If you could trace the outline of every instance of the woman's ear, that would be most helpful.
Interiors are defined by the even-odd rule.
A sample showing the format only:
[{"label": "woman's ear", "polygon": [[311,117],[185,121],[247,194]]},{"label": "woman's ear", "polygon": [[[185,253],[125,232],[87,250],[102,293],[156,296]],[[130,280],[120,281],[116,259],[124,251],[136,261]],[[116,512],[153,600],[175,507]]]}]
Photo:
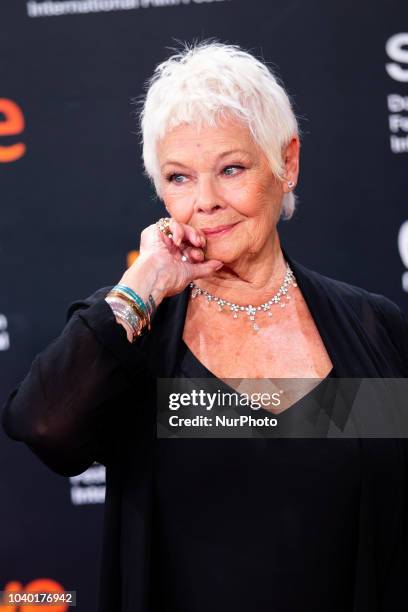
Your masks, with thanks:
[{"label": "woman's ear", "polygon": [[298,137],[295,135],[284,149],[282,154],[283,156],[285,171],[285,180],[283,183],[283,190],[286,194],[293,190],[297,183],[299,171],[299,164],[300,142]]}]

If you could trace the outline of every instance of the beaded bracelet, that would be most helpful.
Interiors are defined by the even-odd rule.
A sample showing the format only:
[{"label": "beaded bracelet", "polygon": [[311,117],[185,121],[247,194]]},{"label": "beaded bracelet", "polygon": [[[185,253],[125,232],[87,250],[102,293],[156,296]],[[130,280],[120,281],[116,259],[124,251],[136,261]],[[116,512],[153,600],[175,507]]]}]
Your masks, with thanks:
[{"label": "beaded bracelet", "polygon": [[134,310],[130,304],[125,303],[120,299],[108,295],[107,298],[108,303],[119,313],[124,315],[127,319],[130,324],[136,329],[142,326],[142,321],[140,317]]},{"label": "beaded bracelet", "polygon": [[133,312],[142,322],[143,327],[145,327],[150,330],[150,322],[147,316],[136,302],[133,301],[132,298],[126,297],[122,295],[112,291],[109,295],[113,297],[116,297],[124,301],[131,308]]},{"label": "beaded bracelet", "polygon": [[141,318],[136,314],[131,306],[123,302],[122,298],[116,299],[108,295],[104,298],[111,307],[114,314],[117,317],[124,323],[126,328],[130,331],[133,343],[137,336],[141,336],[145,327]]},{"label": "beaded bracelet", "polygon": [[[130,288],[126,286],[122,285],[115,285],[110,293],[119,293],[125,299],[129,300],[129,297],[132,301],[132,304],[137,305],[143,312],[147,320],[146,323],[150,328],[150,310],[140,296],[139,296]],[[153,303],[154,304],[153,297],[152,299]]]},{"label": "beaded bracelet", "polygon": [[118,312],[118,316],[122,315],[131,327],[134,335],[133,338],[142,334],[146,328],[150,331],[151,327],[150,322],[157,309],[155,301],[150,293],[146,302],[131,288],[122,284],[116,284],[108,294],[109,299],[108,303],[112,302],[112,298],[117,298],[126,304],[131,310],[124,310],[122,306],[117,306],[118,302],[112,307]]},{"label": "beaded bracelet", "polygon": [[148,316],[146,312],[131,298],[126,294],[115,290],[111,290],[108,295],[112,297],[116,297],[122,300],[128,304],[132,308],[134,313],[142,320],[144,326],[146,326],[150,331],[150,321]]},{"label": "beaded bracelet", "polygon": [[130,325],[125,316],[123,316],[115,309],[113,309],[114,314],[116,319],[119,319],[123,324],[127,333],[127,334],[129,340],[129,335],[130,333],[131,343],[133,343],[135,339],[135,333],[133,327]]},{"label": "beaded bracelet", "polygon": [[116,319],[121,321],[123,323],[128,335],[130,335],[133,341],[135,332],[132,326],[124,314],[120,311],[118,303],[116,303],[105,297],[105,300],[109,305]]}]

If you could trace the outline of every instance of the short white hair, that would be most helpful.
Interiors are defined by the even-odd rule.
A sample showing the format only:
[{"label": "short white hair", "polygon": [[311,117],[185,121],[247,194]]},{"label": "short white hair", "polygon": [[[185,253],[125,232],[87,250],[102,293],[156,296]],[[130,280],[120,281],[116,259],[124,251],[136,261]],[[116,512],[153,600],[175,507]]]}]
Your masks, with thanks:
[{"label": "short white hair", "polygon": [[[254,140],[265,154],[269,162],[272,173],[280,180],[285,180],[282,149],[295,136],[299,136],[299,127],[288,94],[267,65],[236,45],[223,44],[212,40],[194,44],[190,46],[185,42],[182,49],[158,65],[149,81],[140,116],[140,120],[143,148],[143,160],[146,173],[153,182],[158,196],[160,197],[160,170],[157,153],[157,144],[165,136],[166,132],[184,123],[191,124],[216,126],[222,118],[234,116],[247,125]],[[297,200],[292,191],[282,197],[281,217],[288,220],[293,214]]]}]

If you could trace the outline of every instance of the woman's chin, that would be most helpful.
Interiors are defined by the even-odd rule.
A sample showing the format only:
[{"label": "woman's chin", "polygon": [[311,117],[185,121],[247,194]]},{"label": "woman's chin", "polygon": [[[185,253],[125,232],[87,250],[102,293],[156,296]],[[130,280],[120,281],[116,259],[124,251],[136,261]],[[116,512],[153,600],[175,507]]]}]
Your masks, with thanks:
[{"label": "woman's chin", "polygon": [[233,262],[236,258],[236,253],[231,250],[233,249],[218,247],[220,246],[208,246],[205,252],[205,260],[215,259],[223,262],[226,264]]}]

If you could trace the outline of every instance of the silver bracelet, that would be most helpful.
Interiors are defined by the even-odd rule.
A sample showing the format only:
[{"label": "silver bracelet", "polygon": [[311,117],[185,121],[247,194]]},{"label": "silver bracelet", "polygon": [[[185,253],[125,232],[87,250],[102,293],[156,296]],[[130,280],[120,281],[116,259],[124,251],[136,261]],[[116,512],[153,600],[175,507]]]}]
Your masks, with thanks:
[{"label": "silver bracelet", "polygon": [[111,297],[107,297],[106,300],[111,306],[114,311],[122,314],[126,316],[132,326],[138,326],[140,320],[142,319],[138,316],[135,312],[130,305],[123,301],[119,299]]},{"label": "silver bracelet", "polygon": [[130,342],[133,343],[135,336],[133,328],[131,327],[124,317],[116,313],[115,316],[117,322],[121,322],[127,333],[128,339],[128,341],[130,336]]},{"label": "silver bracelet", "polygon": [[131,341],[133,342],[137,336],[141,335],[141,328],[140,326],[136,326],[132,323],[130,323],[128,318],[123,313],[113,310],[114,314],[116,318],[122,322],[125,326],[127,330],[129,330],[132,339]]},{"label": "silver bracelet", "polygon": [[138,327],[140,320],[140,318],[130,306],[117,301],[110,300],[107,300],[115,314],[119,314],[123,316],[128,320],[129,324],[133,327]]},{"label": "silver bracelet", "polygon": [[134,340],[136,336],[140,336],[142,331],[143,331],[144,325],[142,320],[126,302],[120,300],[115,297],[105,297],[105,299],[110,306],[114,314],[124,322],[130,330]]}]

